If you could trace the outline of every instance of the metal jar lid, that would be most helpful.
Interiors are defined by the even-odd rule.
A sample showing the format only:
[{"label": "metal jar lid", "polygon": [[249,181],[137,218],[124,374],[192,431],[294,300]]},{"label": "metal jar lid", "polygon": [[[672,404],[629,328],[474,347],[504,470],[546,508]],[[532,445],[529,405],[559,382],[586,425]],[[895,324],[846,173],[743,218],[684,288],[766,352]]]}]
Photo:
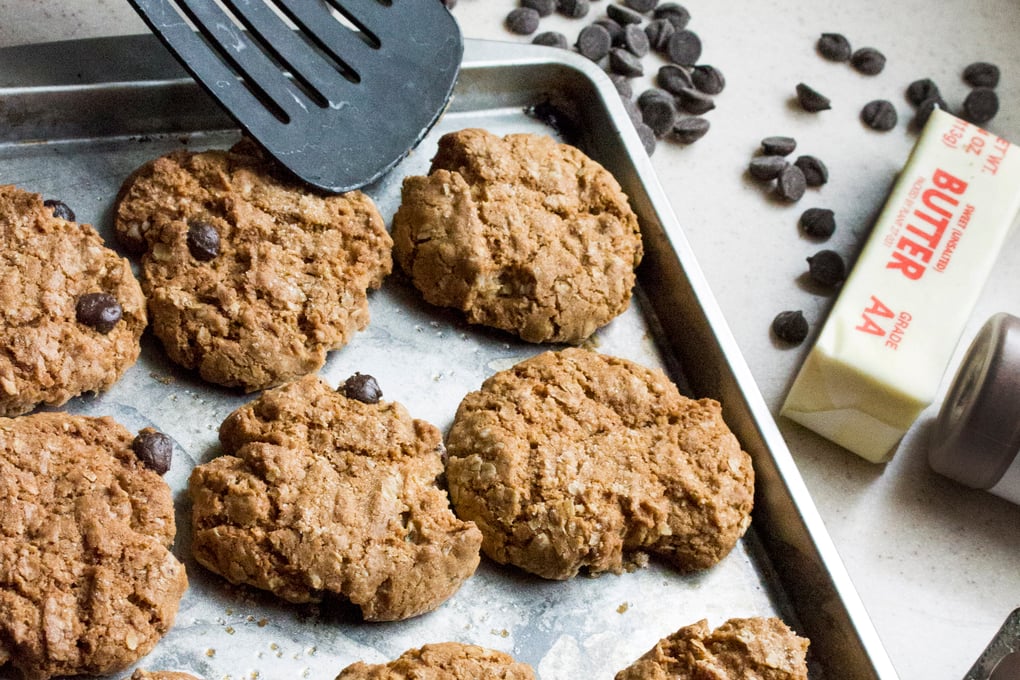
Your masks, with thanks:
[{"label": "metal jar lid", "polygon": [[934,470],[973,488],[988,489],[997,483],[1020,451],[1020,318],[1004,313],[999,313],[988,319],[971,344],[955,376],[935,423],[929,454],[929,463]]}]

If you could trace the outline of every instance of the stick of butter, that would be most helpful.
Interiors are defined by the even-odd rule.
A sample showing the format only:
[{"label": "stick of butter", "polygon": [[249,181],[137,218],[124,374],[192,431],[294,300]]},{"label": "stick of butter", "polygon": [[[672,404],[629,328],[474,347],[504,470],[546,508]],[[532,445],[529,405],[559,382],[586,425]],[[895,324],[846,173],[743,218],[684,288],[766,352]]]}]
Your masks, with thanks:
[{"label": "stick of butter", "polygon": [[928,120],[830,314],[786,398],[780,413],[876,464],[890,459],[902,437],[932,400],[989,271],[1020,207],[1020,149],[976,126],[936,109]]}]

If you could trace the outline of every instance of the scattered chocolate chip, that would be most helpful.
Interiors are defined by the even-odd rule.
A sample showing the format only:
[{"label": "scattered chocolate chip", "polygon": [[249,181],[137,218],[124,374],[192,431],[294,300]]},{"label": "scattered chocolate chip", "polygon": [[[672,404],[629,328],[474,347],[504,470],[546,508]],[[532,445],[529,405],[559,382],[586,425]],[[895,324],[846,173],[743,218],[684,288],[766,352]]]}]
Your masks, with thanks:
[{"label": "scattered chocolate chip", "polygon": [[680,92],[686,89],[690,89],[694,87],[693,81],[688,71],[680,66],[673,64],[665,64],[658,69],[656,80],[658,86],[674,95],[679,95]]},{"label": "scattered chocolate chip", "polygon": [[640,58],[646,56],[650,50],[650,43],[644,30],[636,24],[629,24],[624,29],[622,46],[634,55]]},{"label": "scattered chocolate chip", "polygon": [[626,7],[616,4],[609,4],[606,9],[607,16],[622,25],[633,24],[639,24],[643,22],[644,18],[642,14]]},{"label": "scattered chocolate chip", "polygon": [[512,33],[520,35],[529,35],[535,32],[539,25],[540,16],[537,11],[529,7],[519,7],[510,11],[505,20],[505,27]]},{"label": "scattered chocolate chip", "polygon": [[878,99],[867,103],[863,108],[860,115],[862,122],[873,130],[880,131],[888,131],[893,129],[896,125],[898,121],[898,116],[894,106],[890,101]]},{"label": "scattered chocolate chip", "polygon": [[593,24],[601,26],[609,32],[611,39],[613,45],[620,45],[623,40],[624,28],[616,21],[608,17],[603,17],[592,22]]},{"label": "scattered chocolate chip", "polygon": [[683,6],[674,2],[666,2],[657,6],[653,12],[653,20],[664,19],[668,21],[678,30],[685,29],[691,18],[689,11]]},{"label": "scattered chocolate chip", "polygon": [[611,72],[630,77],[637,77],[643,75],[643,66],[641,60],[624,48],[614,47],[609,52],[609,64]]},{"label": "scattered chocolate chip", "polygon": [[807,186],[805,176],[801,169],[795,165],[787,165],[779,174],[777,179],[776,192],[779,197],[785,200],[793,202],[798,201],[804,194]]},{"label": "scattered chocolate chip", "polygon": [[667,41],[666,54],[671,62],[684,66],[692,66],[697,63],[701,56],[702,50],[702,44],[698,35],[689,29],[682,29],[674,32]]},{"label": "scattered chocolate chip", "polygon": [[646,152],[650,157],[654,152],[657,145],[657,140],[654,131],[647,125],[642,122],[635,123],[635,128]]},{"label": "scattered chocolate chip", "polygon": [[794,138],[787,136],[772,136],[762,139],[761,144],[763,154],[770,155],[786,156],[792,153],[796,148],[797,144]]},{"label": "scattered chocolate chip", "polygon": [[939,88],[930,78],[923,78],[914,81],[909,84],[906,90],[906,98],[913,106],[919,106],[926,100],[932,97],[940,96]]},{"label": "scattered chocolate chip", "polygon": [[663,90],[652,88],[642,93],[637,100],[638,107],[641,111],[643,122],[654,132],[655,136],[661,138],[674,127],[677,116],[676,105],[673,96]]},{"label": "scattered chocolate chip", "polygon": [[192,220],[189,225],[186,242],[192,256],[199,261],[210,261],[219,255],[220,249],[220,237],[218,231],[209,223],[199,220]]},{"label": "scattered chocolate chip", "polygon": [[585,27],[579,32],[576,44],[578,52],[583,56],[593,61],[598,61],[608,55],[611,45],[611,38],[609,32],[602,26],[593,23]]},{"label": "scattered chocolate chip", "polygon": [[778,314],[774,319],[771,325],[771,328],[776,337],[785,342],[795,345],[802,343],[807,338],[809,327],[807,322],[801,310],[795,311],[785,311]]},{"label": "scattered chocolate chip", "polygon": [[828,287],[836,287],[846,279],[846,265],[842,257],[833,250],[822,250],[807,259],[809,267],[809,274],[812,280],[821,285]]},{"label": "scattered chocolate chip", "polygon": [[590,10],[590,4],[589,0],[557,0],[557,8],[560,13],[571,18],[580,18],[586,16]]},{"label": "scattered chocolate chip", "polygon": [[644,125],[640,110],[637,105],[633,100],[628,98],[629,99],[621,99],[629,118],[635,126]]},{"label": "scattered chocolate chip", "polygon": [[802,213],[799,220],[799,225],[802,231],[807,235],[816,239],[828,239],[834,232],[836,227],[834,213],[831,209],[821,208],[813,207],[815,208],[809,208]]},{"label": "scattered chocolate chip", "polygon": [[651,12],[658,5],[658,0],[624,0],[625,5],[636,12],[645,13]]},{"label": "scattered chocolate chip", "polygon": [[675,123],[672,133],[673,137],[678,143],[685,144],[692,144],[706,135],[710,127],[710,122],[705,118],[698,116],[689,116],[681,119]]},{"label": "scattered chocolate chip", "polygon": [[54,216],[60,219],[72,222],[76,222],[76,216],[72,209],[65,203],[59,200],[53,199],[48,199],[43,201],[43,205],[51,209]]},{"label": "scattered chocolate chip", "polygon": [[912,123],[913,127],[918,130],[924,127],[934,109],[938,108],[944,111],[948,111],[948,106],[944,99],[939,95],[935,95],[925,100],[919,105]]},{"label": "scattered chocolate chip", "polygon": [[993,88],[997,87],[1000,77],[1000,72],[999,67],[994,64],[986,62],[976,62],[967,66],[963,72],[963,78],[966,83],[974,87],[984,87]]},{"label": "scattered chocolate chip", "polygon": [[826,165],[819,159],[810,155],[801,155],[794,161],[794,165],[800,169],[804,175],[807,186],[814,187],[824,185],[828,180],[828,171]]},{"label": "scattered chocolate chip", "polygon": [[77,321],[103,334],[108,334],[123,317],[123,309],[115,297],[107,293],[98,292],[84,294],[78,298],[75,309]]},{"label": "scattered chocolate chip", "polygon": [[368,404],[375,404],[379,402],[383,395],[381,390],[376,380],[373,376],[356,372],[343,383],[341,391],[345,397]]},{"label": "scattered chocolate chip", "polygon": [[520,0],[520,6],[533,9],[538,13],[540,17],[546,17],[552,15],[557,9],[557,0]]},{"label": "scattered chocolate chip", "polygon": [[153,428],[149,427],[141,430],[132,442],[131,447],[139,461],[146,467],[160,475],[165,475],[171,467],[173,448],[172,440],[166,435]]},{"label": "scattered chocolate chip", "polygon": [[821,94],[809,86],[803,83],[797,83],[796,88],[797,98],[803,110],[813,113],[825,110],[831,109],[831,102],[829,98]]},{"label": "scattered chocolate chip", "polygon": [[715,67],[710,65],[696,65],[691,72],[691,77],[695,87],[705,94],[714,95],[721,93],[725,87],[725,79],[721,71]]},{"label": "scattered chocolate chip", "polygon": [[749,173],[754,179],[765,181],[776,179],[780,174],[789,164],[782,156],[767,155],[753,158],[750,162],[748,168]]},{"label": "scattered chocolate chip", "polygon": [[962,117],[971,122],[978,125],[988,122],[997,114],[999,107],[999,100],[995,90],[988,87],[975,87],[966,97],[962,106]]},{"label": "scattered chocolate chip", "polygon": [[555,31],[547,31],[537,34],[532,41],[533,44],[564,49],[569,49],[569,43],[567,37],[562,33]]},{"label": "scattered chocolate chip", "polygon": [[681,109],[691,114],[698,115],[702,115],[715,108],[714,100],[710,96],[692,88],[681,90],[677,97],[677,101]]},{"label": "scattered chocolate chip", "polygon": [[670,36],[677,30],[671,22],[665,19],[654,19],[644,26],[644,30],[649,41],[650,47],[657,52],[662,53],[666,50]]},{"label": "scattered chocolate chip", "polygon": [[852,66],[859,72],[865,75],[877,75],[883,71],[886,61],[885,56],[875,48],[867,47],[863,47],[853,52],[850,59]]},{"label": "scattered chocolate chip", "polygon": [[609,76],[621,98],[628,99],[633,98],[633,87],[630,79],[619,74],[609,74]]},{"label": "scattered chocolate chip", "polygon": [[831,61],[840,62],[847,62],[851,57],[852,52],[850,43],[844,35],[837,33],[823,33],[819,39],[816,46],[820,55]]}]

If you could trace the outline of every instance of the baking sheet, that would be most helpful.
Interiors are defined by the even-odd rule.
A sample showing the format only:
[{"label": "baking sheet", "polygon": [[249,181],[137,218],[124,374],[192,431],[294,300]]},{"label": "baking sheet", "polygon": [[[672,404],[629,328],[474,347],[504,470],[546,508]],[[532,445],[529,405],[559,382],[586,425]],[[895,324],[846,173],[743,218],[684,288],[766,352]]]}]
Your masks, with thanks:
[{"label": "baking sheet", "polygon": [[[133,431],[151,425],[172,436],[176,444],[174,466],[165,478],[174,490],[178,517],[176,552],[186,564],[191,584],[172,630],[139,667],[189,671],[204,678],[331,678],[353,661],[382,662],[428,642],[456,640],[503,650],[533,665],[543,680],[611,677],[671,631],[705,617],[714,626],[733,616],[778,615],[812,640],[812,678],[895,678],[775,427],[756,390],[611,84],[595,67],[573,54],[527,46],[470,41],[452,105],[425,142],[382,181],[368,188],[388,223],[397,206],[403,176],[425,173],[441,133],[467,127],[483,127],[500,134],[527,131],[566,136],[615,173],[641,220],[646,253],[634,306],[590,341],[596,350],[665,368],[687,394],[720,398],[731,426],[754,457],[758,481],[752,530],[719,566],[686,577],[659,563],[630,574],[550,582],[486,562],[447,603],[433,613],[404,622],[367,624],[342,607],[288,605],[258,591],[231,586],[190,559],[189,505],[185,490],[191,467],[218,455],[217,428],[227,414],[253,397],[209,385],[168,363],[157,340],[145,335],[141,360],[108,393],[74,400],[65,409],[90,415],[111,415]],[[188,81],[151,35],[0,50],[0,179],[66,202],[113,245],[111,210],[117,187],[136,166],[175,148],[225,147],[237,138],[228,120]],[[459,400],[488,376],[544,349],[494,331],[468,326],[457,313],[428,306],[398,274],[369,299],[373,322],[344,349],[333,353],[320,374],[334,386],[356,371],[376,376],[387,400],[402,402],[412,414],[447,430]],[[561,115],[552,127],[528,110],[548,104]]]}]

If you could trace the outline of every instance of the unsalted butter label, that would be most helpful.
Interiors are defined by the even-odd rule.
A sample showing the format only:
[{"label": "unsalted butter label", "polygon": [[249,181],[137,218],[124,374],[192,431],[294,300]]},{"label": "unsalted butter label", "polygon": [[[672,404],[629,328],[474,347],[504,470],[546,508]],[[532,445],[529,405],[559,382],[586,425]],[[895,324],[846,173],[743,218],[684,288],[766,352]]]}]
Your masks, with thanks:
[{"label": "unsalted butter label", "polygon": [[1020,150],[1002,138],[936,109],[924,128],[822,330],[799,373],[780,412],[872,462],[889,460],[902,436],[932,400],[989,271],[1020,208]]}]

